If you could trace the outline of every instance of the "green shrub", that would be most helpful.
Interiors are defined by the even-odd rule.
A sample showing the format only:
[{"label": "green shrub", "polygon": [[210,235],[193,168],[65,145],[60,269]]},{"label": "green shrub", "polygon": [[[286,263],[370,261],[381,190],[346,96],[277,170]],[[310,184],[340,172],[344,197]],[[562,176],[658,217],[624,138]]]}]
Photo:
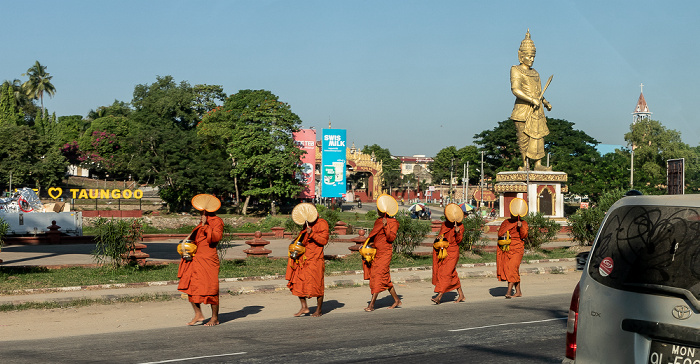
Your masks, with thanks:
[{"label": "green shrub", "polygon": [[235,246],[233,237],[231,234],[233,231],[232,226],[224,224],[224,227],[222,239],[218,243],[216,248],[220,261],[223,261],[225,257],[228,248]]},{"label": "green shrub", "polygon": [[403,210],[404,211],[399,211],[395,217],[399,223],[399,228],[397,233],[397,237],[393,243],[393,248],[394,252],[405,254],[411,254],[420,243],[425,239],[426,235],[430,233],[431,229],[431,223],[428,221],[423,221],[416,219],[412,219],[407,211]]},{"label": "green shrub", "polygon": [[524,219],[528,224],[528,238],[524,241],[526,249],[539,249],[544,244],[551,241],[555,238],[561,227],[556,221],[545,217],[540,211],[536,213],[531,213],[524,217]]},{"label": "green shrub", "polygon": [[10,226],[4,219],[0,218],[0,248],[4,247],[5,241],[5,237],[7,234],[10,228]]},{"label": "green shrub", "polygon": [[373,221],[377,219],[378,217],[377,211],[375,210],[370,210],[365,214],[365,218],[368,220]]},{"label": "green shrub", "polygon": [[470,214],[469,216],[465,216],[463,220],[464,235],[461,243],[459,244],[461,252],[471,251],[474,245],[481,241],[481,238],[483,234],[483,229],[485,225],[485,220],[481,215],[477,214]]},{"label": "green shrub", "polygon": [[301,230],[301,226],[297,224],[293,221],[291,217],[286,219],[283,226],[285,230],[285,231],[293,233],[291,234],[293,235],[297,235]]},{"label": "green shrub", "polygon": [[333,231],[335,225],[339,220],[339,212],[335,209],[329,209],[322,205],[316,205],[320,217],[327,221],[329,226],[329,230],[331,231],[331,236],[338,236]]},{"label": "green shrub", "polygon": [[281,227],[285,225],[287,219],[280,217],[274,217],[269,215],[255,223],[247,222],[238,227],[233,228],[232,232],[247,233],[251,233],[257,231],[267,231],[274,227]]},{"label": "green shrub", "polygon": [[568,217],[569,224],[571,229],[570,235],[574,241],[583,246],[592,244],[608,209],[618,200],[624,196],[626,190],[620,189],[614,189],[616,190],[606,191],[601,195],[597,204],[592,205],[587,209],[580,209],[574,214]]},{"label": "green shrub", "polygon": [[96,246],[92,253],[93,257],[98,264],[103,265],[108,261],[114,267],[118,267],[122,265],[126,262],[124,256],[134,250],[135,243],[140,240],[143,234],[143,223],[141,219],[113,219],[99,218],[94,221],[95,237]]}]

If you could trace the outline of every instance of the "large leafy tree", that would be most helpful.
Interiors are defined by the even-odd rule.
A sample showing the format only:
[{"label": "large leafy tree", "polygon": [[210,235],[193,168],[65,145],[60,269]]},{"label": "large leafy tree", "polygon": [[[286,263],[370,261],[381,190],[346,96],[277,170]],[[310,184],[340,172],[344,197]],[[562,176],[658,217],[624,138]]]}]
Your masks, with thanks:
[{"label": "large leafy tree", "polygon": [[[545,151],[549,157],[553,170],[567,172],[569,189],[571,193],[589,194],[602,191],[601,187],[596,187],[600,184],[597,168],[603,159],[595,148],[599,142],[582,131],[574,128],[574,123],[560,119],[546,118],[550,133],[545,139]],[[493,130],[487,130],[475,135],[476,144],[480,146],[485,152],[485,174],[494,175],[498,172],[517,170],[521,163],[515,130],[512,119],[500,122]],[[615,185],[622,184],[626,176],[620,171],[614,171],[618,174],[605,176],[606,180]],[[546,157],[542,162],[546,163]],[[620,161],[618,156],[616,162]]]},{"label": "large leafy tree", "polygon": [[84,120],[81,115],[71,115],[67,116],[59,116],[55,129],[55,146],[62,147],[67,144],[77,140],[84,132],[90,124],[88,121]]},{"label": "large leafy tree", "polygon": [[271,204],[271,209],[274,213],[274,201],[297,196],[303,187],[294,176],[300,169],[301,150],[294,145],[292,133],[298,130],[301,123],[300,118],[291,111],[290,105],[280,101],[277,96],[266,90],[242,90],[226,99],[222,106],[207,114],[198,127],[199,134],[211,141],[224,144],[231,164],[231,175],[237,182],[242,194],[247,198],[242,209],[245,215],[251,198],[256,198],[262,202]]},{"label": "large leafy tree", "polygon": [[458,149],[454,146],[448,146],[439,151],[430,166],[431,175],[436,183],[445,183],[449,184],[450,176],[456,178],[458,184],[462,182],[464,174],[465,165],[469,163],[468,177],[472,183],[474,178],[479,178],[480,175],[478,170],[480,167],[481,154],[477,147],[469,145]]},{"label": "large leafy tree", "polygon": [[186,82],[176,83],[171,76],[158,77],[154,84],[136,86],[131,104],[135,109],[127,116],[130,121],[128,141],[124,146],[123,155],[129,158],[129,168],[138,180],[152,183],[158,186],[160,195],[166,202],[171,212],[185,208],[194,194],[217,190],[213,186],[214,182],[224,180],[219,176],[228,174],[228,170],[222,168],[222,153],[212,153],[198,136],[194,127],[200,121],[198,113],[201,109],[197,101],[198,93]]},{"label": "large leafy tree", "polygon": [[106,116],[92,121],[78,140],[79,155],[79,159],[82,165],[90,169],[92,173],[102,178],[109,176],[113,178],[126,177],[129,175],[129,165],[132,154],[129,149],[128,140],[132,124],[127,117]]},{"label": "large leafy tree", "polygon": [[363,154],[373,155],[375,159],[382,162],[382,179],[383,187],[388,190],[399,188],[402,184],[400,171],[401,161],[397,158],[393,158],[391,153],[388,148],[383,148],[376,144],[370,146],[366,145],[361,149]]},{"label": "large leafy tree", "polygon": [[35,64],[27,70],[28,71],[22,75],[30,78],[22,85],[27,95],[32,99],[40,99],[41,105],[42,117],[45,117],[45,110],[43,102],[44,93],[51,97],[55,94],[56,90],[54,86],[51,82],[52,76],[46,70],[46,66],[41,65],[39,61],[35,61]]},{"label": "large leafy tree", "polygon": [[125,102],[121,101],[115,100],[112,105],[106,106],[101,106],[94,110],[90,110],[88,113],[87,118],[89,121],[108,116],[121,116],[126,117],[130,114],[132,110],[129,104]]},{"label": "large leafy tree", "polygon": [[697,155],[690,146],[682,142],[681,135],[678,131],[666,128],[657,120],[645,119],[632,124],[629,132],[625,134],[625,140],[634,147],[634,187],[648,193],[663,193],[666,189],[666,166],[667,160],[685,158],[686,166],[686,175],[695,176],[698,170]]},{"label": "large leafy tree", "polygon": [[0,144],[0,183],[8,187],[11,175],[13,187],[20,187],[45,188],[55,185],[62,180],[67,166],[67,162],[57,149],[53,148],[43,139],[38,136],[35,130],[28,126],[19,125],[0,124],[0,134],[6,138],[6,142]]},{"label": "large leafy tree", "polygon": [[20,80],[15,80],[15,84],[6,81],[0,86],[0,123],[4,123],[14,125],[22,125],[24,118],[19,106],[19,102],[15,93],[15,85]]}]

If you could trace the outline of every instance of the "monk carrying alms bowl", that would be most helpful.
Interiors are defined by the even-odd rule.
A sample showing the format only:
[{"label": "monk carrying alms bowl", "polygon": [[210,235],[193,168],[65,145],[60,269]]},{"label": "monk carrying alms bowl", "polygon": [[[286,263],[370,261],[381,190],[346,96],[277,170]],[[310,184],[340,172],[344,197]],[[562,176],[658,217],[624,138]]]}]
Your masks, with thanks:
[{"label": "monk carrying alms bowl", "polygon": [[519,267],[524,254],[524,240],[528,235],[528,223],[521,219],[528,214],[528,210],[527,203],[522,198],[516,198],[511,201],[509,206],[510,214],[510,218],[502,222],[498,231],[499,243],[499,249],[497,249],[497,277],[499,281],[508,281],[508,286],[505,298],[518,297],[522,296],[520,285]]},{"label": "monk carrying alms bowl", "polygon": [[316,207],[309,203],[300,203],[292,210],[292,219],[297,225],[301,225],[302,230],[296,239],[289,245],[288,262],[285,277],[288,281],[287,286],[294,295],[300,298],[301,309],[293,316],[297,317],[310,314],[310,310],[307,303],[307,298],[317,297],[317,308],[310,316],[315,317],[322,316],[322,307],[324,296],[324,275],[325,271],[324,248],[329,239],[329,226],[327,221],[319,217]]},{"label": "monk carrying alms bowl", "polygon": [[455,290],[458,292],[458,296],[454,302],[461,302],[465,301],[465,296],[461,287],[461,283],[456,270],[456,266],[460,255],[460,249],[459,245],[463,238],[463,225],[464,213],[461,207],[453,203],[449,203],[445,208],[444,213],[446,218],[442,225],[434,244],[433,255],[432,283],[435,287],[434,292],[438,294],[431,300],[436,304],[440,304],[444,293]]},{"label": "monk carrying alms bowl", "polygon": [[[223,236],[224,224],[222,219],[216,216],[215,212],[220,208],[221,202],[214,196],[206,194],[199,194],[192,199],[192,206],[201,212],[200,222],[193,230],[184,243],[178,245],[178,252],[182,251],[182,258],[179,265],[178,272],[179,283],[178,290],[188,295],[188,299],[192,306],[195,314],[193,319],[187,325],[195,325],[203,323],[207,326],[219,325],[218,315],[219,309],[219,281],[218,277],[220,264],[216,247]],[[212,311],[211,319],[205,323],[205,318],[202,312],[201,304],[210,304]]]},{"label": "monk carrying alms bowl", "polygon": [[377,249],[373,259],[369,261],[363,259],[363,264],[364,280],[369,279],[369,283],[372,296],[368,305],[364,310],[368,312],[374,311],[374,306],[378,296],[383,291],[388,290],[395,302],[389,308],[394,308],[398,307],[402,304],[391,280],[390,269],[390,264],[393,251],[392,242],[396,239],[399,226],[398,221],[393,217],[398,211],[398,203],[393,197],[387,194],[381,194],[377,200],[377,208],[379,217],[375,222],[373,228],[369,234],[367,247]]}]

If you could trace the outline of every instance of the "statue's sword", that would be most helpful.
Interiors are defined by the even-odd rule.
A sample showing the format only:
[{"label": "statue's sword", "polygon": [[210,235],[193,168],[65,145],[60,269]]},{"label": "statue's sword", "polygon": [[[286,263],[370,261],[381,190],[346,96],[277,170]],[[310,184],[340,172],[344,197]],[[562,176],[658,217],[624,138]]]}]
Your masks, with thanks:
[{"label": "statue's sword", "polygon": [[[529,135],[530,135],[529,130],[530,119],[536,107],[539,107],[539,102],[538,105],[531,108],[527,118],[526,119],[526,126],[524,132]],[[539,96],[538,101],[541,103],[542,100],[545,92],[552,81],[553,75],[550,75],[544,87]]]},{"label": "statue's sword", "polygon": [[551,74],[547,81],[545,85],[545,86],[540,94],[538,99],[541,101],[543,98],[544,94],[551,82],[553,77]]}]

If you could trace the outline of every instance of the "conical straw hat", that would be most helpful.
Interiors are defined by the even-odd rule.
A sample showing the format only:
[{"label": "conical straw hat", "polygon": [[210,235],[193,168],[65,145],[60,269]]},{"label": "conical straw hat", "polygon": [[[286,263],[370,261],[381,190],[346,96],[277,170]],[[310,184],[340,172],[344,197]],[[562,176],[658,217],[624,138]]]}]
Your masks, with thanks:
[{"label": "conical straw hat", "polygon": [[309,203],[300,203],[294,207],[291,215],[292,219],[295,223],[299,225],[303,225],[308,222],[309,223],[314,222],[318,217],[318,212],[316,208],[313,204]]},{"label": "conical straw hat", "polygon": [[383,194],[378,197],[377,202],[377,209],[381,212],[388,213],[386,214],[390,216],[394,216],[398,211],[398,204],[396,200],[391,196],[387,194]]},{"label": "conical straw hat", "polygon": [[510,203],[509,207],[512,216],[516,216],[523,217],[527,215],[528,213],[528,206],[525,200],[521,198],[514,198]]},{"label": "conical straw hat", "polygon": [[446,218],[451,222],[461,222],[464,218],[464,213],[461,207],[458,205],[454,203],[450,203],[445,207],[444,212]]},{"label": "conical straw hat", "polygon": [[221,207],[221,203],[219,199],[212,195],[208,194],[198,194],[192,198],[191,203],[194,208],[201,211],[204,210],[208,212],[215,212]]}]

